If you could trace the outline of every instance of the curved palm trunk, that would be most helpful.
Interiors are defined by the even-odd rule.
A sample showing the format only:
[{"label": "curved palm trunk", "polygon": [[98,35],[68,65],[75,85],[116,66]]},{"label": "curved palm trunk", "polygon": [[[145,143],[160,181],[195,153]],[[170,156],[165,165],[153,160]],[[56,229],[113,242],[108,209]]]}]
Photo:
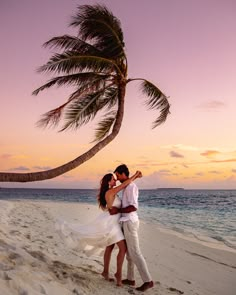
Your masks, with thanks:
[{"label": "curved palm trunk", "polygon": [[89,150],[80,156],[73,160],[65,164],[55,168],[46,171],[27,173],[8,173],[0,172],[0,182],[25,182],[40,181],[48,179],[54,178],[67,172],[79,166],[90,159],[113,140],[118,134],[121,127],[122,122],[124,113],[124,105],[125,89],[125,85],[120,87],[119,96],[119,102],[117,116],[115,123],[112,130],[111,134],[97,144]]}]

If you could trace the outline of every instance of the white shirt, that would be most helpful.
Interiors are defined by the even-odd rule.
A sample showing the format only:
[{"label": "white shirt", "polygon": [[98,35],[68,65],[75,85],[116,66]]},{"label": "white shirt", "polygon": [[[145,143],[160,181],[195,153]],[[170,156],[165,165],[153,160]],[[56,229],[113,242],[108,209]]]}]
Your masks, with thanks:
[{"label": "white shirt", "polygon": [[[130,184],[123,190],[122,195],[122,208],[125,208],[131,205],[138,209],[138,197],[139,193],[138,188],[135,183],[131,182],[133,183]],[[134,222],[138,221],[138,216],[137,211],[132,211],[134,212],[126,213],[122,213],[121,216],[120,221],[130,221]]]}]

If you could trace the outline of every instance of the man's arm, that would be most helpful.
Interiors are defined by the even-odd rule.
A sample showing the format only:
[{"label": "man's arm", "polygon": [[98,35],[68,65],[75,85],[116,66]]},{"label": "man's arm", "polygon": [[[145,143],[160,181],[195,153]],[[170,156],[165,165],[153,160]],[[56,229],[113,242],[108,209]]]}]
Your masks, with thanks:
[{"label": "man's arm", "polygon": [[137,208],[132,205],[130,205],[124,208],[121,208],[113,207],[109,209],[109,211],[110,215],[114,215],[120,213],[129,213],[137,210]]}]

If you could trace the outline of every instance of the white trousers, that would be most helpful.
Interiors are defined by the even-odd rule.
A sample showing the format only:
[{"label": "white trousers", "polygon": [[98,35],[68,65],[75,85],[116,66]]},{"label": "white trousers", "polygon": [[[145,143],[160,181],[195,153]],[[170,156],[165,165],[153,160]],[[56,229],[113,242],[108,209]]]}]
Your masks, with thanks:
[{"label": "white trousers", "polygon": [[134,266],[135,264],[137,268],[144,283],[145,282],[150,282],[152,279],[150,274],[148,270],[146,262],[140,250],[139,243],[138,231],[139,227],[139,221],[134,222],[128,221],[124,221],[123,224],[124,235],[126,240],[127,248],[127,252],[126,256],[127,260],[127,279],[132,280],[134,280]]}]

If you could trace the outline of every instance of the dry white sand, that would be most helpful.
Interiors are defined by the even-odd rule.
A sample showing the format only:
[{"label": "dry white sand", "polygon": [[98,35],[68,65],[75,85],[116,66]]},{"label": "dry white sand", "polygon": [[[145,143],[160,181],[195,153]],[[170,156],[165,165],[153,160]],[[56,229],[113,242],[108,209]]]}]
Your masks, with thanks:
[{"label": "dry white sand", "polygon": [[[102,257],[87,257],[82,253],[77,253],[66,246],[55,230],[55,220],[59,218],[83,224],[89,221],[99,214],[98,208],[94,205],[86,204],[39,201],[0,201],[0,295],[34,295],[44,294],[51,295],[114,294],[141,294],[132,287],[125,286],[117,287],[114,282],[106,282],[101,275],[103,261]],[[155,283],[154,287],[145,293],[163,295],[169,294],[204,295],[236,295],[236,251],[229,251],[207,247],[196,242],[184,239],[178,235],[162,230],[155,225],[141,221],[140,228],[140,245]],[[116,255],[118,251],[114,250],[111,265],[111,275],[115,274]],[[136,278],[137,286],[143,284],[136,270]],[[123,277],[126,273],[126,261],[123,268]]]}]

